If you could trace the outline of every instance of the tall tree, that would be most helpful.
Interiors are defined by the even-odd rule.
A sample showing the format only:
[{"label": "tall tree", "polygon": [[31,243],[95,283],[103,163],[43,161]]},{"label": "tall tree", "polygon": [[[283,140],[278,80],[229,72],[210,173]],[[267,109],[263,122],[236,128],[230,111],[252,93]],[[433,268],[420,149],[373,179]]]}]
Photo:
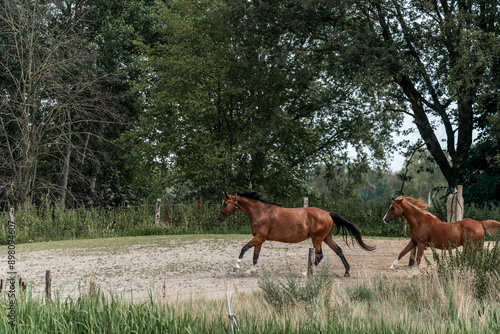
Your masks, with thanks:
[{"label": "tall tree", "polygon": [[[274,19],[282,14],[281,7],[263,2],[203,1],[172,1],[161,8],[158,23],[160,39],[156,44],[145,47],[150,75],[144,79],[141,89],[147,97],[147,107],[139,133],[150,152],[150,158],[164,163],[171,172],[170,184],[183,185],[196,192],[213,196],[221,189],[257,188],[276,197],[295,196],[305,191],[306,180],[313,175],[312,166],[324,155],[328,161],[339,151],[345,151],[349,142],[359,150],[360,154],[365,154],[363,148],[369,144],[376,152],[375,157],[381,158],[383,149],[390,140],[388,126],[393,120],[372,112],[365,102],[356,102],[355,95],[364,95],[349,82],[331,83],[324,71],[324,62],[309,51],[307,38],[298,40],[290,35],[289,25],[283,26]],[[385,99],[376,100],[376,94],[370,94],[371,101],[384,104]],[[339,87],[352,89],[347,93]]]},{"label": "tall tree", "polygon": [[71,158],[77,155],[81,157],[87,154],[86,139],[103,123],[117,118],[107,107],[111,96],[105,92],[103,78],[95,73],[95,58],[86,42],[87,8],[80,3],[69,1],[36,1],[14,0],[3,1],[0,7],[0,37],[1,41],[0,80],[0,150],[4,153],[0,159],[0,200],[15,203],[39,201],[42,195],[64,205],[69,193],[68,182],[70,171],[77,170],[78,161]]},{"label": "tall tree", "polygon": [[[483,106],[487,99],[497,106],[499,101],[497,74],[493,70],[500,54],[498,1],[366,0],[344,0],[340,1],[308,1],[292,4],[293,11],[303,14],[298,18],[283,20],[291,24],[290,32],[302,37],[307,36],[310,50],[325,59],[334,70],[327,73],[333,82],[355,79],[360,90],[373,91],[401,106],[393,111],[411,116],[425,145],[452,188],[463,174],[472,144],[476,118],[489,110]],[[444,129],[445,137],[440,139],[437,133],[439,126]]]}]

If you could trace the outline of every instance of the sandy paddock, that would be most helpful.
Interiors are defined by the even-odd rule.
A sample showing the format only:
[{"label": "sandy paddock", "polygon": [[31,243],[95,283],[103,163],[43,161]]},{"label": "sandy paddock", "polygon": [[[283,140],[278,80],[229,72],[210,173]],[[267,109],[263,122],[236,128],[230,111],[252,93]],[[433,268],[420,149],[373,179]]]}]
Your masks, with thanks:
[{"label": "sandy paddock", "polygon": [[[80,289],[88,291],[92,281],[104,291],[109,291],[136,300],[143,300],[148,298],[150,291],[155,291],[165,299],[173,299],[222,297],[229,293],[259,289],[257,285],[259,274],[245,275],[245,271],[251,267],[253,250],[249,250],[244,256],[239,272],[233,272],[233,266],[242,246],[250,239],[250,235],[233,238],[213,236],[198,236],[178,238],[174,236],[156,237],[155,242],[140,242],[148,239],[142,237],[137,244],[113,246],[89,246],[87,241],[84,247],[74,247],[34,251],[19,249],[17,253],[16,269],[19,275],[32,289],[34,295],[43,295],[46,270],[51,270],[53,294],[68,295],[77,295]],[[351,266],[351,278],[342,278],[344,271],[343,265],[335,253],[325,243],[323,249],[325,257],[320,265],[329,264],[339,284],[343,284],[383,276],[394,276],[405,280],[412,270],[408,266],[408,254],[403,258],[395,271],[387,270],[401,250],[407,245],[409,239],[375,239],[365,238],[366,243],[377,247],[375,251],[368,252],[358,247],[348,247],[337,235],[335,239],[342,248],[345,256]],[[287,244],[276,242],[265,242],[262,247],[258,265],[263,270],[279,277],[291,273],[300,277],[307,269],[307,256],[312,243],[308,240],[297,244]],[[425,253],[429,259],[431,253],[428,249]],[[421,261],[424,268],[426,261]]]}]

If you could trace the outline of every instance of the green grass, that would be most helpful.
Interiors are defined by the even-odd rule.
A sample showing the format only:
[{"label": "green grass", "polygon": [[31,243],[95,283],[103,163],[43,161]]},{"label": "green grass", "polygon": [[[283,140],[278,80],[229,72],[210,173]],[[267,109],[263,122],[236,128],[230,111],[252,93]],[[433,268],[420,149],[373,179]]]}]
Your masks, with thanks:
[{"label": "green grass", "polygon": [[[220,204],[202,203],[198,201],[184,205],[170,205],[162,207],[160,224],[155,226],[154,217],[155,206],[153,204],[133,207],[119,207],[104,209],[91,208],[87,209],[64,209],[47,205],[39,207],[26,206],[23,210],[16,209],[15,213],[16,229],[16,244],[49,241],[80,239],[158,235],[207,234],[250,234],[250,222],[243,212],[238,211],[222,224],[216,220]],[[342,203],[326,202],[310,203],[310,205],[341,214],[345,218],[359,227],[363,236],[378,237],[405,237],[401,219],[397,219],[389,224],[383,224],[382,219],[390,203],[367,203],[360,205],[359,201],[347,200]],[[491,219],[500,221],[500,206],[489,206],[480,207],[474,206],[466,206],[464,216],[479,220]],[[8,244],[8,211],[0,212],[0,244]],[[434,210],[440,211],[439,207],[435,205]]]},{"label": "green grass", "polygon": [[[163,247],[167,247],[170,245],[177,248],[179,244],[197,244],[199,240],[208,238],[222,240],[248,240],[249,235],[227,234],[220,235],[210,234],[204,234],[202,235],[163,235],[128,237],[119,237],[88,239],[79,239],[30,243],[16,245],[16,252],[27,252],[62,249],[72,249],[76,248],[83,249],[91,249],[98,248],[105,252],[113,249],[135,245],[157,245]],[[7,246],[0,246],[0,253],[7,254]]]},{"label": "green grass", "polygon": [[[291,278],[269,288],[279,290],[275,296],[286,294],[296,294],[290,303],[275,303],[270,300],[266,289],[249,293],[235,293],[230,297],[232,312],[237,315],[240,333],[463,333],[497,333],[500,329],[500,290],[496,282],[490,281],[488,287],[489,294],[483,299],[475,299],[470,277],[462,275],[451,275],[445,280],[438,275],[430,273],[411,280],[379,277],[366,281],[344,284],[314,276],[305,282]],[[147,302],[135,303],[117,296],[107,295],[91,286],[82,288],[79,296],[71,298],[56,298],[52,302],[33,297],[28,291],[18,296],[17,311],[17,327],[10,326],[7,317],[7,299],[4,293],[0,297],[0,333],[231,333],[225,299],[194,299],[187,301],[169,301],[152,294]]]},{"label": "green grass", "polygon": [[[498,276],[492,275],[481,276],[481,285],[477,285],[477,277],[469,267],[474,266],[483,271],[498,270],[498,243],[471,256],[462,250],[439,253],[438,268],[432,268],[413,279],[378,276],[350,281],[330,276],[326,266],[309,279],[291,275],[280,280],[265,273],[259,278],[260,289],[251,293],[233,293],[231,297],[232,312],[236,314],[241,333],[480,333],[498,333],[500,329],[500,286]],[[0,333],[231,333],[227,313],[225,299],[195,299],[182,301],[151,294],[148,301],[134,302],[121,296],[101,292],[91,284],[81,287],[79,296],[64,298],[53,291],[54,300],[50,303],[39,297],[32,296],[29,291],[17,294],[17,328],[9,325],[7,316],[8,299],[5,290],[0,295]],[[114,249],[138,244],[159,245],[165,247],[188,243],[196,243],[203,238],[237,239],[248,240],[247,235],[199,235],[126,237],[83,240],[70,240],[19,245],[16,249],[21,252],[77,248],[90,250],[97,247],[110,251]],[[6,246],[1,246],[0,251],[6,251]]]}]

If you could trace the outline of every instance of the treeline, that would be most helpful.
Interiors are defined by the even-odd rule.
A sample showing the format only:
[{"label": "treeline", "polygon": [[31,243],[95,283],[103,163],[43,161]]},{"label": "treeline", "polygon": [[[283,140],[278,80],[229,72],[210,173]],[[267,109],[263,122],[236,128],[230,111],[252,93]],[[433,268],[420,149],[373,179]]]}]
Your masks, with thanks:
[{"label": "treeline", "polygon": [[[398,2],[352,1],[233,1],[221,0],[191,1],[116,0],[52,1],[11,0],[0,3],[0,206],[43,207],[47,202],[64,207],[112,207],[138,204],[160,198],[184,202],[194,197],[215,201],[222,190],[237,192],[253,188],[278,201],[287,201],[307,195],[368,201],[386,199],[400,192],[427,199],[435,187],[463,184],[466,203],[491,203],[500,201],[500,159],[499,72],[498,13],[496,5],[474,0],[464,7],[458,2],[443,2],[433,7],[417,2],[405,7]],[[395,151],[404,151],[414,167],[403,168],[397,183],[386,181],[388,162]],[[393,143],[392,133],[401,133],[403,114],[414,119],[415,130],[422,139],[415,143]],[[443,177],[439,182],[429,175],[423,196],[412,193],[419,172],[428,175],[428,169]],[[356,158],[349,158],[348,151],[356,151]],[[444,130],[444,136],[437,131],[440,125]]]}]

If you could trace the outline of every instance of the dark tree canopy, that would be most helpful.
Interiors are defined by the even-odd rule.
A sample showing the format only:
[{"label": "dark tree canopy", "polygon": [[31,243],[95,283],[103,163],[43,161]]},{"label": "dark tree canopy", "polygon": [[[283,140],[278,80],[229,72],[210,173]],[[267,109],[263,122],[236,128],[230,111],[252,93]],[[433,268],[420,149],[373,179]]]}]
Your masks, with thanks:
[{"label": "dark tree canopy", "polygon": [[138,132],[146,145],[144,150],[157,157],[171,173],[168,181],[179,190],[187,189],[207,195],[216,194],[222,189],[241,189],[255,188],[278,197],[296,196],[307,191],[306,181],[312,177],[314,164],[322,160],[333,162],[345,157],[348,143],[359,151],[359,161],[367,160],[366,146],[371,149],[371,155],[379,164],[383,164],[384,150],[390,143],[390,124],[401,121],[390,110],[380,111],[382,105],[396,107],[378,94],[366,93],[354,85],[352,79],[340,81],[332,80],[328,72],[332,68],[317,54],[310,51],[310,37],[295,34],[290,29],[299,23],[291,10],[265,2],[184,1],[171,2],[160,8],[157,26],[160,41],[144,47],[150,74],[143,82],[141,89],[147,97],[147,110],[143,117],[143,126]]},{"label": "dark tree canopy", "polygon": [[459,183],[466,185],[465,196],[479,202],[498,200],[498,125],[500,53],[498,0],[337,0],[270,1],[186,0],[127,0],[43,1],[13,0],[0,3],[0,203],[41,202],[42,198],[65,205],[112,205],[171,194],[215,198],[222,190],[238,192],[254,188],[279,201],[313,192],[318,165],[332,196],[352,196],[372,170],[385,168],[396,149],[391,135],[401,131],[403,115],[411,117],[421,140],[415,143],[399,143],[410,153],[424,147],[451,187]]},{"label": "dark tree canopy", "polygon": [[[464,173],[473,141],[473,132],[477,119],[487,113],[497,113],[499,100],[498,79],[499,47],[499,9],[497,1],[371,1],[308,1],[299,3],[297,10],[310,17],[309,21],[311,28],[305,32],[309,37],[312,52],[320,54],[336,70],[329,72],[333,81],[339,81],[349,78],[356,78],[359,89],[372,91],[401,106],[393,112],[404,113],[412,117],[422,140],[436,162],[450,186],[455,186],[457,181]],[[438,138],[435,131],[438,125],[445,128],[446,138]]]}]

